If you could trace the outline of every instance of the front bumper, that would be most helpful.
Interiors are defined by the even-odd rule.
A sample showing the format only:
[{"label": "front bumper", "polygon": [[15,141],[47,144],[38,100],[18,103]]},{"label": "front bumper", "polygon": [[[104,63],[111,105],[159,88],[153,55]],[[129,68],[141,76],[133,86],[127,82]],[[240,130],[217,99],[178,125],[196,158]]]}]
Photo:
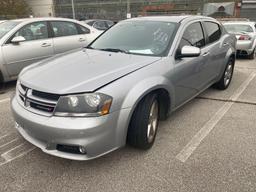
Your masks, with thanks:
[{"label": "front bumper", "polygon": [[[46,153],[56,156],[69,159],[78,160],[89,160],[101,156],[125,145],[126,141],[126,135],[128,123],[128,118],[130,109],[125,109],[100,117],[81,118],[63,117],[54,117],[56,116],[48,117],[39,115],[28,111],[18,103],[16,97],[11,100],[11,105],[14,118],[16,122],[16,127],[19,132],[27,141],[40,148]],[[57,150],[57,145],[84,146],[86,150],[86,154],[77,154],[65,152]]]},{"label": "front bumper", "polygon": [[248,55],[252,53],[254,49],[253,45],[253,41],[247,40],[237,40],[236,47],[237,51],[238,49],[239,54],[248,54]]}]

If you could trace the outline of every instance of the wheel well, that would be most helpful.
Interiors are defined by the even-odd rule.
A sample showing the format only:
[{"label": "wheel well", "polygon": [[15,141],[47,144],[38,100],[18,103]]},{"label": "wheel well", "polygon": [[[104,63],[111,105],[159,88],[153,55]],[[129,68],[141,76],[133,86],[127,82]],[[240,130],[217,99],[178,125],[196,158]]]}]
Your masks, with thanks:
[{"label": "wheel well", "polygon": [[171,104],[169,92],[167,90],[163,89],[158,89],[154,91],[158,96],[159,108],[160,112],[159,110],[159,116],[160,120],[164,120],[167,119],[170,109],[170,104]]},{"label": "wheel well", "polygon": [[231,61],[232,59],[233,64],[235,64],[235,58],[236,58],[235,54],[232,54],[230,57]]},{"label": "wheel well", "polygon": [[3,83],[4,81],[3,75],[0,69],[0,83]]},{"label": "wheel well", "polygon": [[159,104],[159,118],[160,120],[164,120],[167,119],[170,110],[171,102],[171,101],[169,93],[166,89],[162,88],[158,89],[153,90],[145,95],[141,99],[137,104],[133,112],[133,114],[136,109],[138,105],[147,95],[152,94],[157,94],[157,96]]}]

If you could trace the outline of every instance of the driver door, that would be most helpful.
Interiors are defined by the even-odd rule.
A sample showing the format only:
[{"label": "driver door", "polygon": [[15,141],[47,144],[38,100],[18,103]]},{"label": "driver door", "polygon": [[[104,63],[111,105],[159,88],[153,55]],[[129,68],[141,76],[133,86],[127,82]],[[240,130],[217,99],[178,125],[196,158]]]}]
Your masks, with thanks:
[{"label": "driver door", "polygon": [[189,46],[193,46],[197,47],[201,49],[201,54],[197,57],[175,58],[175,74],[176,74],[172,80],[174,84],[175,89],[175,93],[176,107],[181,105],[188,100],[197,94],[203,89],[205,85],[208,80],[205,75],[205,71],[207,66],[209,51],[207,47],[205,47],[206,42],[202,26],[200,22],[195,22],[188,25],[184,31],[177,50],[177,54],[179,54],[183,46],[187,45]]},{"label": "driver door", "polygon": [[[13,77],[17,76],[22,69],[27,66],[31,64],[46,58],[52,56],[54,52],[53,49],[53,45],[52,38],[49,38],[48,28],[47,26],[47,22],[43,21],[41,22],[35,22],[27,25],[18,30],[12,37],[2,48],[3,56],[5,60],[5,66],[9,75]],[[25,38],[25,41],[18,43],[11,43],[11,39],[18,36],[21,36]]]}]

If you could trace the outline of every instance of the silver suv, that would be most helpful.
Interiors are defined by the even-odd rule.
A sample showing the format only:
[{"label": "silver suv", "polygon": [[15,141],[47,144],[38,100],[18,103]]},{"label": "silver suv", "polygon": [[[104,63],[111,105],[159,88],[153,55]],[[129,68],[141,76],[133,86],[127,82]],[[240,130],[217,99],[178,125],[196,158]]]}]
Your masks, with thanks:
[{"label": "silver suv", "polygon": [[64,56],[52,58],[38,63],[24,69],[21,73],[17,82],[17,89],[15,97],[10,101],[17,129],[23,137],[49,154],[65,158],[79,160],[86,160],[98,157],[121,147],[128,143],[136,148],[149,149],[153,144],[156,136],[159,120],[165,120],[170,112],[174,111],[188,101],[193,98],[212,85],[219,89],[223,90],[227,88],[231,82],[235,61],[235,37],[225,32],[221,24],[214,19],[200,16],[169,16],[165,17],[148,17],[136,18],[120,22],[105,33],[83,50],[75,51]]}]

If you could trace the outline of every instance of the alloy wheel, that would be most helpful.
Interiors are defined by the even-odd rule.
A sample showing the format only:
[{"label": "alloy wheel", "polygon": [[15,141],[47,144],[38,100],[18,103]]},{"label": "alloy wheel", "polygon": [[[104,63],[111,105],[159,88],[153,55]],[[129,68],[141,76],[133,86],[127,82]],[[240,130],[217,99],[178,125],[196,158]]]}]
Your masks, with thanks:
[{"label": "alloy wheel", "polygon": [[158,101],[156,100],[152,103],[149,116],[147,132],[147,139],[149,143],[153,142],[156,134],[158,123],[158,114],[159,112]]}]

